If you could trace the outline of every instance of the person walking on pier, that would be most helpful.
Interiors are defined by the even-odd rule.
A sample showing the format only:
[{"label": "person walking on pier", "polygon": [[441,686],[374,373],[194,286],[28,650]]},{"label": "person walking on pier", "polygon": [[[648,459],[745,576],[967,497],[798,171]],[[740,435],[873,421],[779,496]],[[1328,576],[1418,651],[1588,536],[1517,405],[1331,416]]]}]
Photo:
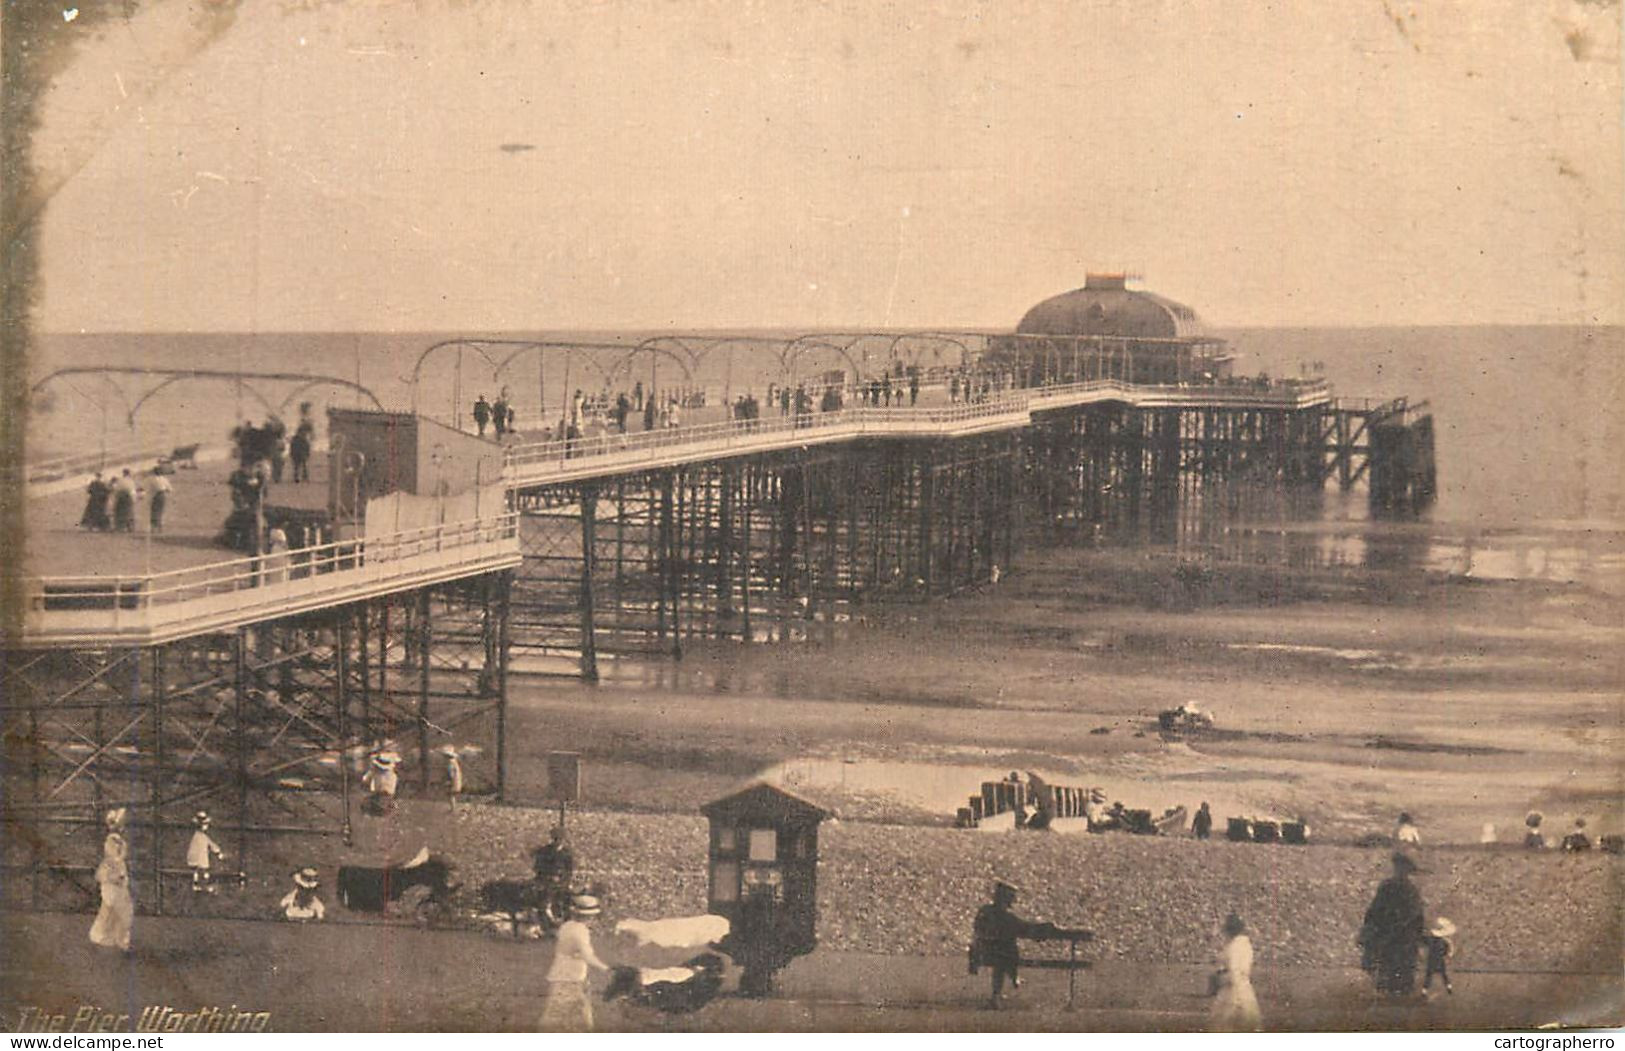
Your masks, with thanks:
[{"label": "person walking on pier", "polygon": [[264,545],[265,561],[265,583],[282,583],[288,581],[291,560],[288,551],[289,545],[286,533],[280,525],[272,524],[267,531]]},{"label": "person walking on pier", "polygon": [[278,417],[267,421],[268,449],[271,466],[271,479],[273,483],[281,483],[289,448],[284,424]]},{"label": "person walking on pier", "polygon": [[634,386],[632,399],[634,404],[635,410],[640,412],[644,410],[645,397],[644,388],[640,379]]},{"label": "person walking on pier", "polygon": [[490,420],[491,408],[484,395],[480,394],[473,406],[473,417],[477,427],[479,436],[484,437],[486,428]]},{"label": "person walking on pier", "polygon": [[917,368],[910,372],[909,379],[909,405],[911,408],[917,405],[920,388],[920,380]]},{"label": "person walking on pier", "polygon": [[500,441],[506,432],[507,424],[507,413],[508,407],[506,401],[500,397],[491,405],[491,416],[495,437]]},{"label": "person walking on pier", "polygon": [[172,484],[166,475],[154,474],[151,483],[152,491],[149,506],[150,531],[155,534],[163,532],[163,521],[169,494],[172,490]]},{"label": "person walking on pier", "polygon": [[87,499],[79,525],[83,528],[98,531],[106,531],[111,527],[108,512],[108,503],[111,489],[98,470],[87,486]]},{"label": "person walking on pier", "polygon": [[133,533],[135,528],[135,504],[139,490],[130,472],[129,468],[125,468],[113,487],[114,503],[114,531]]},{"label": "person walking on pier", "polygon": [[314,425],[306,419],[301,421],[291,441],[289,450],[292,469],[292,480],[295,484],[310,481],[308,465],[312,450],[312,439],[314,432]]}]

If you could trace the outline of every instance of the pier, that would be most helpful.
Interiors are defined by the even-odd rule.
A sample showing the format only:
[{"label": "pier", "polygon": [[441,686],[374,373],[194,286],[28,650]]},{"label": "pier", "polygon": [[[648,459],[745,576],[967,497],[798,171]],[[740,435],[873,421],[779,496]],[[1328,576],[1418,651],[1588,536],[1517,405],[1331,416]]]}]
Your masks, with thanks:
[{"label": "pier", "polygon": [[[7,630],[0,704],[8,740],[22,744],[8,770],[7,894],[39,906],[83,885],[87,874],[59,855],[60,829],[97,822],[108,807],[131,808],[132,856],[159,888],[178,871],[184,817],[209,807],[238,864],[251,865],[257,837],[297,831],[349,837],[360,759],[384,742],[409,756],[403,786],[427,793],[440,746],[473,743],[466,789],[503,798],[508,684],[513,673],[562,674],[596,682],[601,661],[629,655],[672,660],[699,640],[749,645],[801,637],[871,601],[921,601],[997,580],[1027,544],[1091,543],[1104,531],[1166,541],[1201,503],[1237,484],[1310,493],[1366,485],[1374,512],[1412,515],[1433,499],[1432,430],[1424,405],[1339,401],[1324,381],[1260,381],[1148,371],[1122,354],[1114,367],[1101,345],[974,398],[948,399],[934,376],[917,404],[883,407],[849,395],[841,408],[705,420],[683,427],[560,438],[529,433],[489,442],[411,413],[348,410],[330,415],[330,453],[290,514],[329,515],[336,528],[290,550],[233,559],[201,537],[67,536],[84,495],[40,470],[22,621]],[[225,464],[178,473],[176,504],[197,507],[194,529],[210,530],[223,513]],[[398,490],[439,515],[398,528],[362,515]],[[449,499],[447,478],[461,469],[467,495]]]}]

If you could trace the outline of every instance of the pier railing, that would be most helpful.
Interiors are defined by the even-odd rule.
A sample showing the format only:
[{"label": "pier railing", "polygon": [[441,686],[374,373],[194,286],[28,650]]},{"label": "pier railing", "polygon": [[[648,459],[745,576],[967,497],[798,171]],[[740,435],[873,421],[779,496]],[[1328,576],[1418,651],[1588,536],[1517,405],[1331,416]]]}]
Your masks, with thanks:
[{"label": "pier railing", "polygon": [[159,458],[170,454],[175,449],[173,445],[133,451],[123,450],[109,450],[61,456],[25,462],[21,466],[25,482],[31,486],[78,477],[97,471],[157,462]]},{"label": "pier railing", "polygon": [[505,451],[505,479],[512,485],[628,467],[652,466],[714,454],[764,450],[862,437],[951,437],[1027,425],[1032,412],[1120,399],[1141,407],[1207,406],[1237,408],[1301,408],[1329,401],[1329,389],[1323,381],[1289,382],[1261,386],[1251,383],[1187,386],[1140,386],[1104,379],[1057,386],[1009,389],[974,402],[928,407],[854,407],[731,420],[677,428],[664,428],[624,434],[604,433],[511,445]]},{"label": "pier railing", "polygon": [[98,641],[153,642],[256,619],[256,614],[273,617],[519,564],[518,515],[506,513],[485,518],[423,527],[380,536],[351,539],[145,575],[37,577],[28,580],[27,633],[40,643],[68,637],[80,644]]}]

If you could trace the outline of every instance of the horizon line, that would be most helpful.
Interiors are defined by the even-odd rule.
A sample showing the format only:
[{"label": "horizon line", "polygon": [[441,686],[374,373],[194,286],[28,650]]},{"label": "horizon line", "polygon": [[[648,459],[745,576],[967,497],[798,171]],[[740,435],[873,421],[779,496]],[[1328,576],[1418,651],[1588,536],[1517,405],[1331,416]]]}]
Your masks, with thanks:
[{"label": "horizon line", "polygon": [[[473,340],[485,336],[519,335],[528,337],[647,334],[692,335],[743,335],[794,332],[812,334],[847,334],[966,333],[980,335],[1014,334],[1014,326],[943,325],[937,326],[876,326],[853,324],[794,325],[796,324],[712,327],[586,326],[582,327],[438,328],[391,328],[387,329],[319,328],[200,329],[186,328],[76,329],[36,328],[28,333],[35,336],[166,335],[227,336],[330,335],[361,335],[464,336]],[[1368,330],[1506,328],[1577,329],[1625,329],[1625,321],[1589,321],[1562,321],[1382,323],[1242,323],[1205,325],[1211,334],[1240,330]]]}]

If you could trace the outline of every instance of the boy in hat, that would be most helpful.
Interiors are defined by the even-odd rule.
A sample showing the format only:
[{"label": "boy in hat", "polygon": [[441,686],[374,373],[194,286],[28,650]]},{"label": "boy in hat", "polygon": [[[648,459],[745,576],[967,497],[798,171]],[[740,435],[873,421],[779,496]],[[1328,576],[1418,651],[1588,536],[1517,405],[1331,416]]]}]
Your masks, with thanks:
[{"label": "boy in hat", "polygon": [[1453,943],[1451,939],[1456,931],[1455,925],[1448,918],[1438,917],[1423,939],[1426,950],[1426,967],[1422,988],[1424,996],[1428,995],[1432,979],[1436,975],[1442,980],[1446,993],[1453,995],[1453,987],[1447,971],[1447,961],[1453,954]]},{"label": "boy in hat", "polygon": [[398,783],[398,774],[396,768],[401,759],[398,752],[386,749],[373,755],[368,771],[363,775],[363,782],[370,794],[368,802],[372,812],[376,814],[386,814],[395,810],[395,799]]},{"label": "boy in hat", "polygon": [[217,893],[217,889],[212,882],[212,858],[224,856],[222,850],[208,834],[211,823],[211,819],[207,811],[201,810],[194,815],[194,830],[187,849],[187,862],[192,874],[192,887],[195,892]]},{"label": "boy in hat", "polygon": [[307,866],[293,873],[294,889],[281,899],[280,904],[286,918],[291,921],[319,921],[325,919],[325,907],[317,893],[319,886],[319,874],[316,868]]}]

